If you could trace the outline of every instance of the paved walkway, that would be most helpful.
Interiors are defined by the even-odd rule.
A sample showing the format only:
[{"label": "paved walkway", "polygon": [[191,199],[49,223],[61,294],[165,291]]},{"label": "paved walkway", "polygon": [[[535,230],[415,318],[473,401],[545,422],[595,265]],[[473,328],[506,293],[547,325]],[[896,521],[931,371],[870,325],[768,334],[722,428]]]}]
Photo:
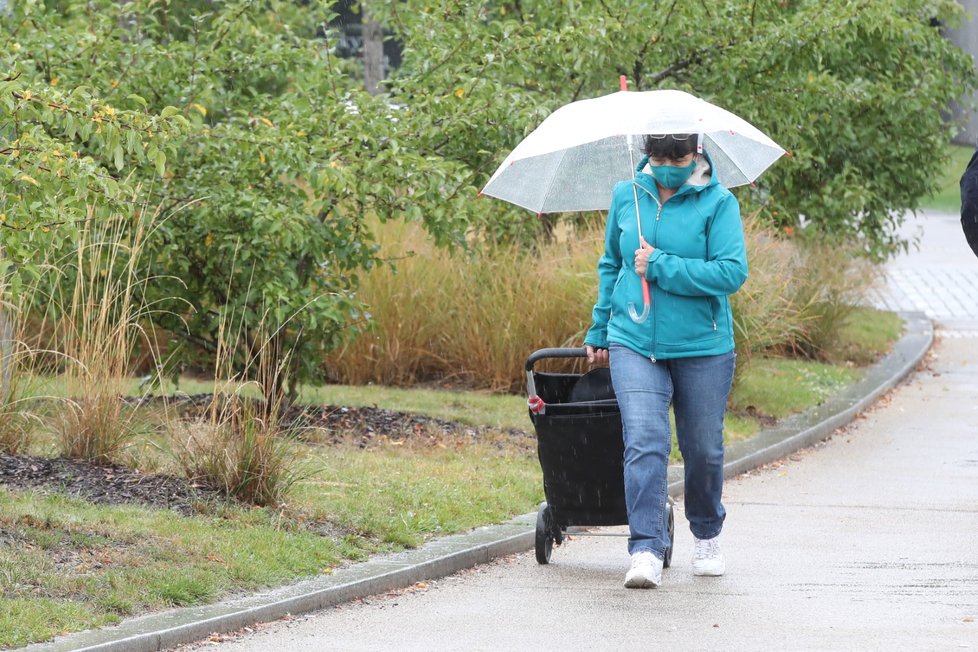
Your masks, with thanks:
[{"label": "paved walkway", "polygon": [[[665,572],[663,586],[653,591],[628,591],[621,587],[628,560],[623,536],[576,537],[555,551],[552,565],[539,566],[531,553],[510,556],[442,580],[264,627],[221,645],[223,650],[410,650],[621,649],[635,646],[680,650],[927,650],[978,649],[978,345],[978,262],[964,243],[955,216],[929,215],[908,222],[907,229],[922,229],[921,249],[894,260],[876,303],[892,309],[923,311],[937,323],[939,339],[929,363],[862,417],[826,442],[728,482],[724,496],[729,514],[723,537],[729,570],[723,578],[696,578],[689,572],[691,539],[679,508],[673,567]],[[624,535],[623,528],[608,528],[598,534]]]},{"label": "paved walkway", "polygon": [[874,296],[876,305],[891,310],[920,311],[936,322],[938,334],[947,337],[978,337],[978,261],[966,243],[961,230],[959,215],[927,214],[906,220],[901,230],[903,237],[918,237],[920,247],[898,257],[888,264],[885,282]]}]

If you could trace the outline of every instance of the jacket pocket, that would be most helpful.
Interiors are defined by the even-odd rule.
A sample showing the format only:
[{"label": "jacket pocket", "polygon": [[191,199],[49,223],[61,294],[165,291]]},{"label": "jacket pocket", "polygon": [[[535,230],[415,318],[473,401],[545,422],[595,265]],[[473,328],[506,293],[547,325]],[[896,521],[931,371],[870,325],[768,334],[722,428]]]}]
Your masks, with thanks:
[{"label": "jacket pocket", "polygon": [[666,346],[681,347],[717,337],[715,297],[690,297],[660,293],[661,298],[656,313],[657,323],[656,340]]}]

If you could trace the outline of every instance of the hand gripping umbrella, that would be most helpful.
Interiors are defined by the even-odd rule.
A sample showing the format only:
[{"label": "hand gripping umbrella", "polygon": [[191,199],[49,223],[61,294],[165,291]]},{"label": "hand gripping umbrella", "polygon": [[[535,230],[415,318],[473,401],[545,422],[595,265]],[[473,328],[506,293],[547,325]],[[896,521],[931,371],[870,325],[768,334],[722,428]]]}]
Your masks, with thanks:
[{"label": "hand gripping umbrella", "polygon": [[[777,143],[745,120],[728,111],[685,92],[672,90],[628,92],[621,77],[621,91],[606,96],[569,103],[553,112],[509,154],[482,190],[482,194],[502,199],[540,214],[545,213],[609,209],[614,184],[635,175],[635,159],[642,136],[648,134],[698,134],[699,149],[709,155],[713,173],[726,188],[749,184],[786,152]],[[649,306],[648,286],[646,281],[643,286],[644,316],[631,315],[637,321],[643,321]],[[636,200],[636,217],[641,228]]]}]

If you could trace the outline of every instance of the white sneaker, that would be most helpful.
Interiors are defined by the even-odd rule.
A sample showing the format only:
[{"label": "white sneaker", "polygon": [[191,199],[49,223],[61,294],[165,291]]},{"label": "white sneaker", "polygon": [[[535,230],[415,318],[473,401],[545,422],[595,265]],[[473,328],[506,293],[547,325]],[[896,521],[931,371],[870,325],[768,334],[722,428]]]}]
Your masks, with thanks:
[{"label": "white sneaker", "polygon": [[725,570],[725,562],[719,546],[719,536],[709,539],[699,539],[694,537],[693,574],[697,576],[720,576],[724,574]]},{"label": "white sneaker", "polygon": [[641,551],[631,555],[631,567],[626,576],[624,586],[628,588],[656,588],[661,582],[663,561],[649,551]]}]

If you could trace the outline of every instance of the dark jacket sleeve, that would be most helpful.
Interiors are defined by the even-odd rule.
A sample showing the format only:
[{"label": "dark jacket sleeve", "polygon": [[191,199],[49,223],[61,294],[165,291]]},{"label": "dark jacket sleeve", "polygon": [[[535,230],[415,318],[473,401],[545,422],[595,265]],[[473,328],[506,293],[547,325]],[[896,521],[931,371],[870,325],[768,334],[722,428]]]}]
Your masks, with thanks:
[{"label": "dark jacket sleeve", "polygon": [[973,251],[978,255],[978,152],[976,150],[960,180],[961,200],[961,223],[967,241]]}]

